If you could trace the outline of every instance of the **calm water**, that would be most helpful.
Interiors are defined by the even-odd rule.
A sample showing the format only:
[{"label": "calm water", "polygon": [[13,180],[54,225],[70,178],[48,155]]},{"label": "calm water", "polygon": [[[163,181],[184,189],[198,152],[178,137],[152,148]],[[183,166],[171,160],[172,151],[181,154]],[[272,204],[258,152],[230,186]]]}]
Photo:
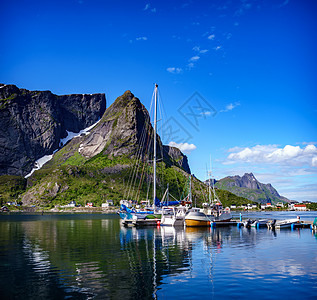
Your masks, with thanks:
[{"label": "calm water", "polygon": [[[161,299],[297,299],[317,299],[317,233],[313,234],[310,229],[282,230],[273,232],[263,228],[258,230],[233,227],[226,228],[176,229],[166,227],[141,229],[121,227],[119,219],[116,215],[78,215],[0,215],[0,299]],[[300,213],[302,219],[313,220],[317,212]],[[273,214],[277,220],[299,214],[291,213]]]}]

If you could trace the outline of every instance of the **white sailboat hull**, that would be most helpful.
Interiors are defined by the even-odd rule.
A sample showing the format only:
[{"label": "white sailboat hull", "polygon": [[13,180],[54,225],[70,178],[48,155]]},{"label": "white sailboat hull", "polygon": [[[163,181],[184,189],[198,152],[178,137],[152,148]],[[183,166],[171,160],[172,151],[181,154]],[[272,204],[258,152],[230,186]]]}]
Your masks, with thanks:
[{"label": "white sailboat hull", "polygon": [[178,217],[172,216],[174,217],[162,217],[161,222],[161,226],[184,226],[184,218],[182,217]]}]

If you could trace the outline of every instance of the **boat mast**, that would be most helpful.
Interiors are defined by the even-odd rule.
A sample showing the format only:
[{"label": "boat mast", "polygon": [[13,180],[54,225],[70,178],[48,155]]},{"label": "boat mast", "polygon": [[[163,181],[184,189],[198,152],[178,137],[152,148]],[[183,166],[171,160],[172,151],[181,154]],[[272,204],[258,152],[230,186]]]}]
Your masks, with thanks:
[{"label": "boat mast", "polygon": [[211,168],[211,154],[210,157],[210,164],[209,179],[208,191],[209,193],[209,204],[211,204],[211,171],[212,173]]},{"label": "boat mast", "polygon": [[154,147],[153,166],[153,205],[155,205],[156,193],[156,144],[157,126],[157,90],[158,86],[159,85],[155,84],[155,92],[154,111]]}]

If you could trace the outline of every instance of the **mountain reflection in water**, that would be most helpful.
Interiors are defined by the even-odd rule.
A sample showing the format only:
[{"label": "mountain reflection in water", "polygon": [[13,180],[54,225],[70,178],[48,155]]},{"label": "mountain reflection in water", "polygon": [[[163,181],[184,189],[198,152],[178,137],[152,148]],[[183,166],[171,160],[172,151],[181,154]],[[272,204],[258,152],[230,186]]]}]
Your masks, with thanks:
[{"label": "mountain reflection in water", "polygon": [[216,228],[176,228],[168,227],[146,228],[128,228],[122,227],[116,215],[54,215],[40,216],[12,215],[8,218],[0,217],[0,293],[2,299],[50,299],[54,298],[99,299],[162,299],[175,297],[189,299],[201,298],[222,299],[229,297],[244,299],[255,297],[262,299],[285,297],[292,299],[296,293],[301,293],[301,299],[313,298],[317,290],[317,237],[309,229],[276,231],[249,229],[232,227]]}]

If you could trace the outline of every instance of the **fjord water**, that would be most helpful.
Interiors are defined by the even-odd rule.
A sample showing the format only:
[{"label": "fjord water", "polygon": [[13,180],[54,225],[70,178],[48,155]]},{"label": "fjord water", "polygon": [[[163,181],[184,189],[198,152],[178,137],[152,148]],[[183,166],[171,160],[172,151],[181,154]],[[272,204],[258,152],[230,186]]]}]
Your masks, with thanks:
[{"label": "fjord water", "polygon": [[[256,230],[236,227],[202,228],[181,228],[177,229],[165,227],[151,228],[123,228],[117,215],[96,214],[40,215],[9,215],[0,215],[0,299],[166,299],[174,298],[181,299],[317,299],[317,234],[308,229],[270,231],[265,228]],[[302,214],[302,219],[313,219],[316,213],[311,212]]]}]

